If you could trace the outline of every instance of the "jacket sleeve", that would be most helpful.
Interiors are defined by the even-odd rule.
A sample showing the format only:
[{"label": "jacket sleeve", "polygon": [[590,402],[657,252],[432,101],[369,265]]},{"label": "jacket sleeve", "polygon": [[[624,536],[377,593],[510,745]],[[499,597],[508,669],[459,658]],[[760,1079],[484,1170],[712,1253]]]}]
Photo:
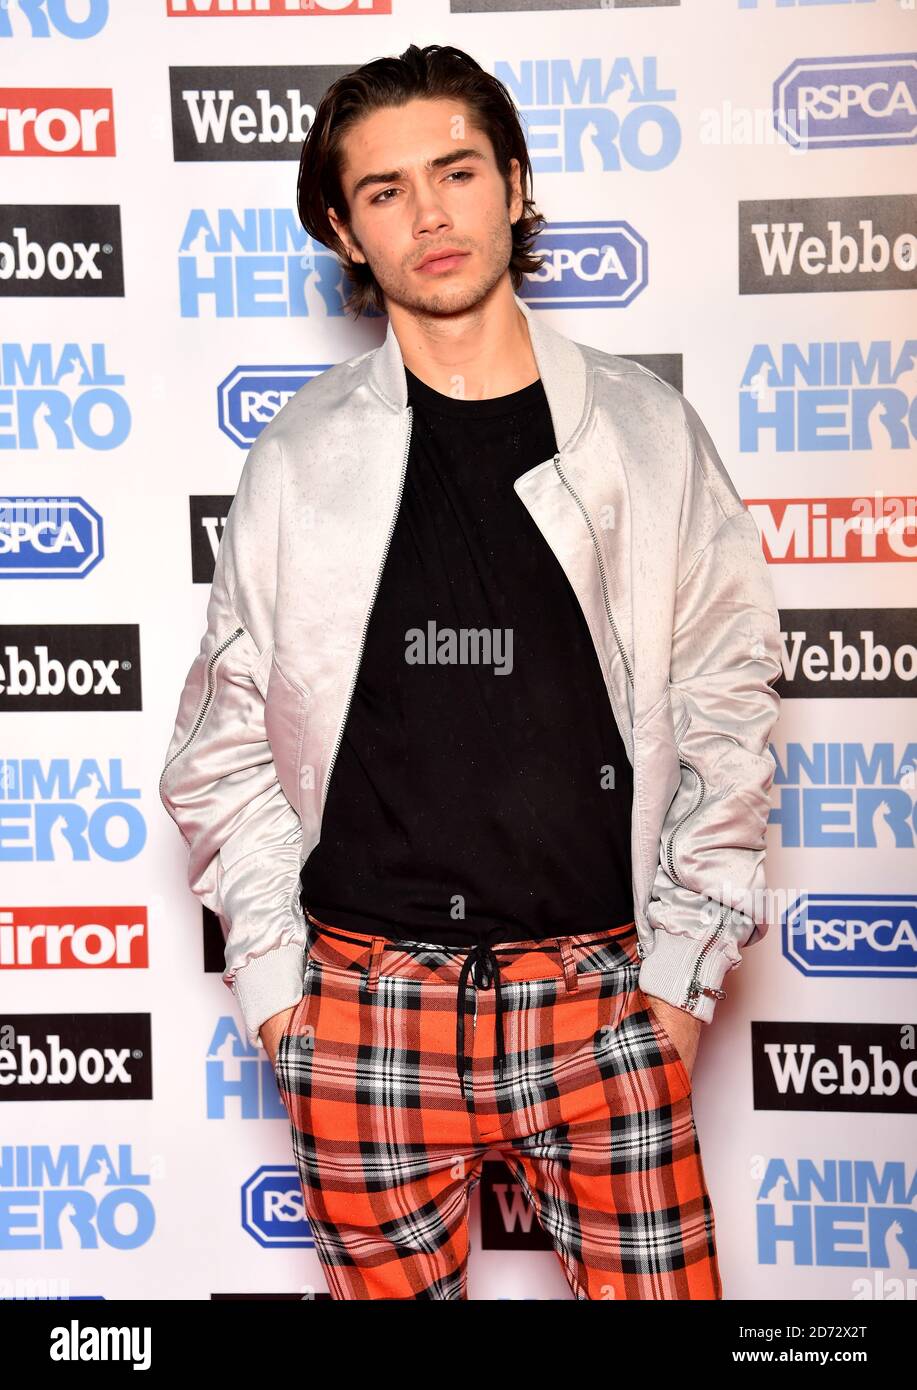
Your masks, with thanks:
[{"label": "jacket sleeve", "polygon": [[768,567],[754,520],[737,492],[697,412],[685,401],[688,465],[679,537],[679,576],[675,599],[670,677],[674,729],[682,777],[663,824],[659,861],[647,914],[655,933],[653,947],[641,964],[640,987],[710,1023],[727,973],[741,963],[740,948],[764,937],[767,929],[765,842],[771,787],[777,765],[768,746],[781,703],[773,684],[782,674],[780,620]]},{"label": "jacket sleeve", "polygon": [[185,681],[159,784],[160,799],[182,834],[189,853],[187,877],[193,895],[220,917],[226,945],[224,982],[233,990],[251,1044],[262,1047],[259,1026],[274,1014],[297,1003],[302,995],[305,924],[299,900],[301,821],[279,784],[265,727],[265,698],[271,658],[282,460],[279,447],[262,434],[248,455],[219,545],[206,616],[207,628]]}]

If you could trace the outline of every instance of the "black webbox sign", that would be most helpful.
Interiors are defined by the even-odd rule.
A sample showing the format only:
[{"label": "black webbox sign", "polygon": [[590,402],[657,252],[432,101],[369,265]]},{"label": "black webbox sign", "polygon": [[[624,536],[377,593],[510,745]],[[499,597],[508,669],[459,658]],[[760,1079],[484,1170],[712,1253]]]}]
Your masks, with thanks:
[{"label": "black webbox sign", "polygon": [[314,119],[315,109],[329,87],[339,77],[352,70],[348,65],[293,66],[175,67],[169,69],[174,161],[269,161],[298,159],[304,139]]},{"label": "black webbox sign", "polygon": [[0,1014],[0,1101],[129,1100],[152,1099],[151,1022],[149,1013],[61,1013],[57,1014]]},{"label": "black webbox sign", "polygon": [[780,609],[784,675],[779,686],[780,696],[796,698],[913,697],[917,694],[917,609],[902,607],[883,608]]},{"label": "black webbox sign", "polygon": [[189,514],[191,537],[192,583],[213,584],[215,562],[225,523],[233,498],[233,494],[215,495],[192,495],[189,499]]},{"label": "black webbox sign", "polygon": [[119,205],[71,204],[0,204],[0,297],[124,297],[124,279],[120,209]]},{"label": "black webbox sign", "polygon": [[142,709],[139,628],[137,624],[11,624],[0,626],[0,711],[121,711]]},{"label": "black webbox sign", "polygon": [[793,1022],[767,1022],[751,1023],[754,1108],[758,1110],[813,1111],[853,1113],[905,1114],[917,1112],[917,1048],[912,1041],[917,1035],[913,1024],[881,1023]]}]

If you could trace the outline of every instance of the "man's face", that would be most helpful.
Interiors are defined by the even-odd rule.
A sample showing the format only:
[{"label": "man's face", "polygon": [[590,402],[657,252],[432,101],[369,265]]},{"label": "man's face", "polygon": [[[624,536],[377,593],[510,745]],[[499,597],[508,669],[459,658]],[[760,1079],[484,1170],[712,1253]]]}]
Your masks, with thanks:
[{"label": "man's face", "polygon": [[[329,216],[355,262],[368,263],[386,299],[409,309],[432,314],[452,314],[475,306],[506,272],[512,253],[512,223],[523,213],[518,159],[510,162],[511,202],[488,137],[471,125],[465,105],[448,99],[420,100],[376,111],[354,126],[345,137],[342,184],[349,208],[349,225],[343,224],[337,210],[329,208]],[[425,257],[448,246],[462,253],[458,258],[420,266]]]}]

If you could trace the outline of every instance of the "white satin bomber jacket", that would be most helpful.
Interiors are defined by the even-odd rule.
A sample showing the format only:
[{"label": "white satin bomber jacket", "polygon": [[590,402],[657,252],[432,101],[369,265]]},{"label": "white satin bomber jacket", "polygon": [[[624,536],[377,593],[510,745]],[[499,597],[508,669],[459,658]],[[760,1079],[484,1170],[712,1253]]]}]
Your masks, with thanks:
[{"label": "white satin bomber jacket", "polygon": [[[740,949],[766,933],[765,836],[775,762],[768,746],[781,699],[771,685],[781,673],[780,623],[758,532],[697,413],[681,393],[633,361],[572,341],[514,295],[526,320],[554,426],[557,452],[519,476],[513,487],[562,566],[582,607],[633,771],[632,890],[640,956],[639,987],[710,1023],[727,973],[741,963]],[[159,785],[161,800],[187,842],[189,888],[221,918],[226,941],[224,982],[234,991],[249,1042],[261,1047],[260,1025],[302,997],[307,923],[299,900],[299,871],[320,837],[324,803],[403,489],[412,422],[400,349],[390,322],[381,346],[334,366],[304,384],[263,430],[247,456],[218,549],[204,635],[184,685]]]}]

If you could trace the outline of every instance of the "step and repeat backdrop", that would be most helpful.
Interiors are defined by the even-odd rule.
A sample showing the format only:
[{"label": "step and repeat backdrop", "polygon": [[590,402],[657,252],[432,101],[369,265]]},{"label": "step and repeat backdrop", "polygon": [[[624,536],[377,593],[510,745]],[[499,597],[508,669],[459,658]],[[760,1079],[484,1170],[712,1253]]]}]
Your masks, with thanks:
[{"label": "step and repeat backdrop", "polygon": [[[248,1044],[223,972],[222,929],[187,889],[187,852],[156,788],[186,672],[199,647],[216,548],[247,450],[278,409],[313,374],[382,342],[386,318],[350,319],[338,261],[303,232],[294,213],[299,149],[321,94],[339,74],[412,43],[455,43],[505,82],[526,122],[546,263],[520,293],[569,337],[642,361],[681,389],[700,412],[758,526],[783,618],[785,674],[768,839],[768,932],[745,952],[701,1044],[693,1094],[727,1298],[859,1300],[917,1298],[917,770],[915,580],[916,546],[917,8],[912,0],[617,0],[301,0],[2,0],[0,15],[0,709],[0,1293],[5,1298],[325,1298],[272,1065]],[[472,1205],[471,1298],[571,1298],[558,1260],[509,1170],[492,1154]]]}]

